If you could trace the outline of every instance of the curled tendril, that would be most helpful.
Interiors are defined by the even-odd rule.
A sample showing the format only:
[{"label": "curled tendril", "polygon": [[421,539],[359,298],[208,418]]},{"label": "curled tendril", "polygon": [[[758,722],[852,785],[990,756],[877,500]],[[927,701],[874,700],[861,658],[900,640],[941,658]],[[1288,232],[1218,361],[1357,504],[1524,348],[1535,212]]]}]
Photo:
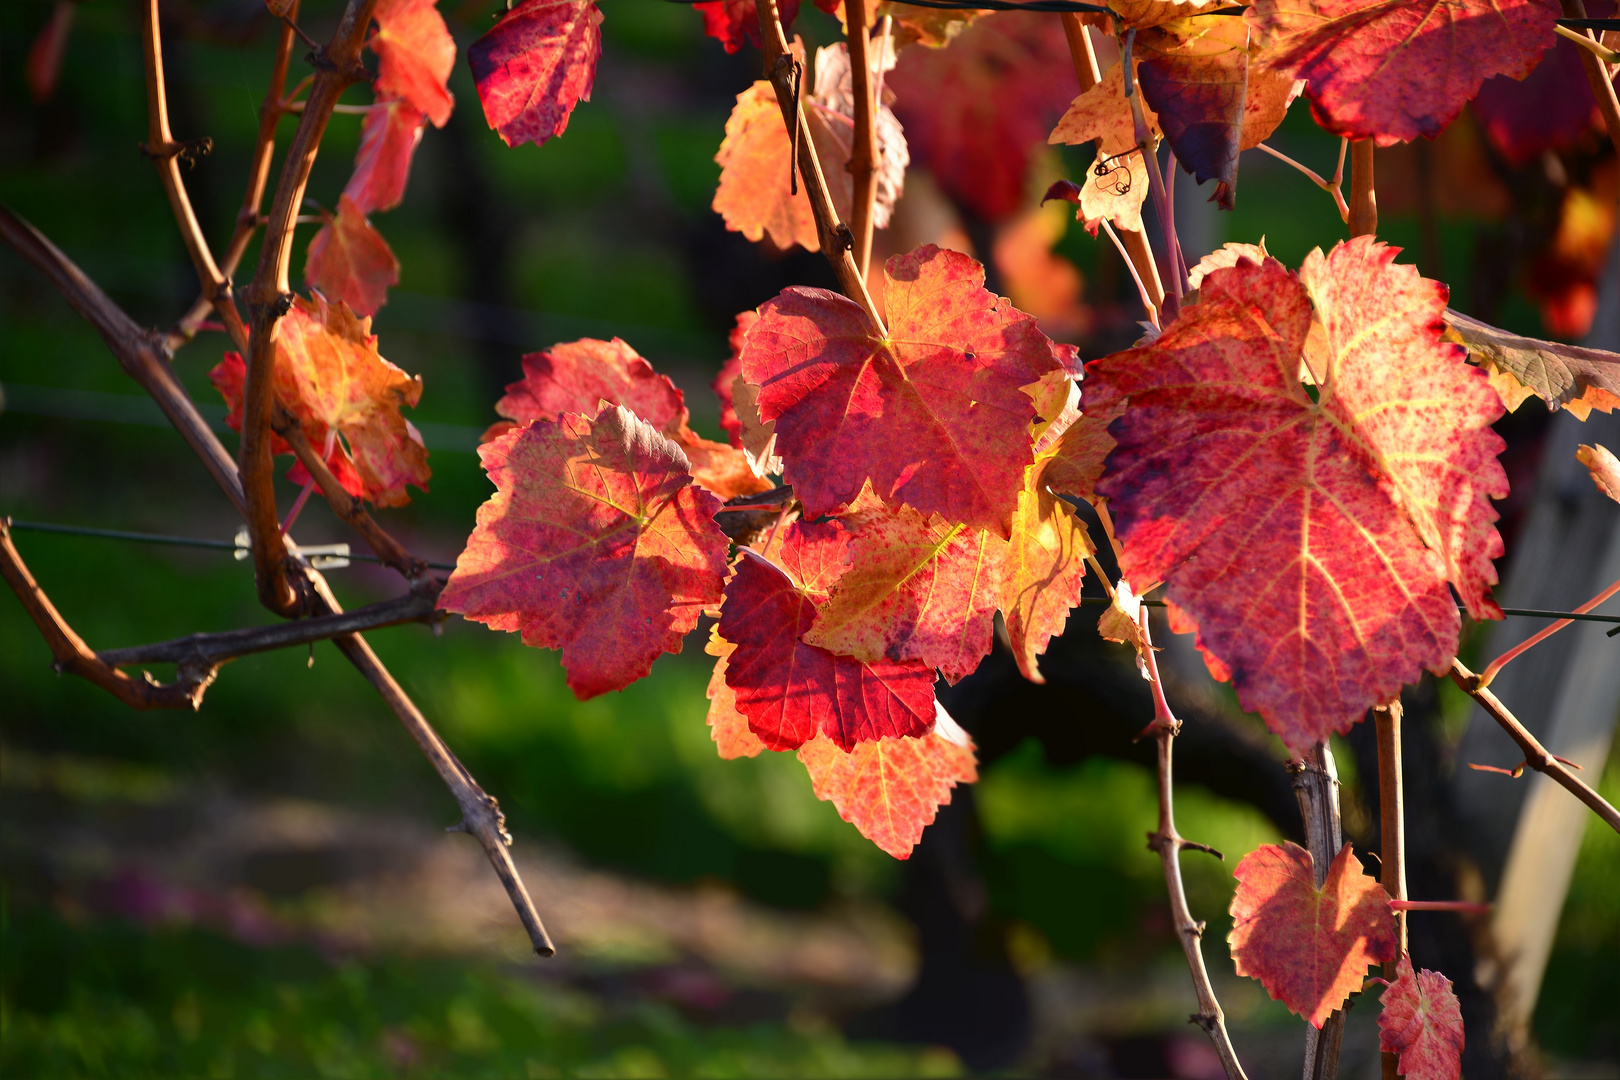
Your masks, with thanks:
[{"label": "curled tendril", "polygon": [[1099,178],[1098,188],[1117,197],[1125,196],[1131,189],[1130,171],[1127,164],[1115,164],[1135,151],[1127,151],[1120,154],[1105,158],[1099,158],[1095,163],[1092,170],[1095,176]]}]

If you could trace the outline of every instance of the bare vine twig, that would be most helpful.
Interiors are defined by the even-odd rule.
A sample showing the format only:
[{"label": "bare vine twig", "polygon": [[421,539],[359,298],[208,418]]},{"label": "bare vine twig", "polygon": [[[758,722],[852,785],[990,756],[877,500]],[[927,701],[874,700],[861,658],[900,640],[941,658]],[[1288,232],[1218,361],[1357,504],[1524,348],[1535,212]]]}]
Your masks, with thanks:
[{"label": "bare vine twig", "polygon": [[1247,1080],[1225,1026],[1224,1013],[1216,997],[1201,953],[1201,940],[1206,923],[1192,919],[1178,862],[1181,850],[1190,847],[1222,857],[1211,848],[1185,840],[1178,833],[1174,822],[1172,760],[1174,738],[1181,728],[1164,695],[1151,638],[1149,608],[1142,607],[1139,617],[1143,643],[1139,651],[1150,677],[1155,707],[1155,719],[1146,731],[1153,732],[1157,743],[1158,829],[1148,836],[1148,846],[1159,854],[1169,896],[1172,919],[1191,974],[1200,1010],[1189,1018],[1209,1035],[1229,1080]]},{"label": "bare vine twig", "polygon": [[1347,222],[1351,236],[1376,235],[1378,222],[1375,187],[1374,156],[1375,143],[1370,139],[1362,139],[1351,142],[1351,192]]},{"label": "bare vine twig", "polygon": [[870,61],[866,3],[845,4],[847,28],[846,33],[854,102],[852,153],[849,165],[853,186],[851,229],[854,243],[853,260],[863,280],[868,274],[874,227],[874,213],[878,183],[878,162],[880,153],[876,125],[876,114],[882,103],[876,101]]},{"label": "bare vine twig", "polygon": [[52,652],[54,669],[82,677],[112,694],[126,705],[141,710],[164,708],[197,708],[214,675],[214,667],[207,666],[183,670],[177,683],[160,684],[147,675],[137,678],[120,671],[91,649],[62,617],[26,566],[12,541],[8,519],[0,518],[0,574],[15,593]]},{"label": "bare vine twig", "polygon": [[[1394,901],[1403,902],[1408,900],[1405,868],[1404,807],[1401,737],[1402,705],[1398,699],[1372,710],[1377,742],[1380,812],[1380,874],[1382,886]],[[1399,1053],[1384,1051],[1381,1057],[1382,1080],[1398,1080]],[[1407,948],[1407,908],[1396,908],[1398,952],[1404,954]],[[1384,979],[1391,981],[1397,979],[1398,957],[1383,964]]]},{"label": "bare vine twig", "polygon": [[1616,831],[1620,833],[1620,812],[1597,792],[1569,770],[1559,759],[1545,748],[1489,689],[1480,685],[1480,677],[1454,658],[1449,674],[1453,682],[1476,700],[1519,746],[1524,755],[1524,764],[1548,776],[1575,795]]},{"label": "bare vine twig", "polygon": [[[1327,741],[1315,745],[1307,757],[1289,764],[1313,862],[1315,885],[1321,890],[1331,864],[1343,845],[1338,779],[1333,755]],[[1303,1080],[1332,1080],[1336,1076],[1345,1023],[1345,1012],[1341,1008],[1331,1014],[1320,1029],[1306,1022],[1306,1042]]]}]

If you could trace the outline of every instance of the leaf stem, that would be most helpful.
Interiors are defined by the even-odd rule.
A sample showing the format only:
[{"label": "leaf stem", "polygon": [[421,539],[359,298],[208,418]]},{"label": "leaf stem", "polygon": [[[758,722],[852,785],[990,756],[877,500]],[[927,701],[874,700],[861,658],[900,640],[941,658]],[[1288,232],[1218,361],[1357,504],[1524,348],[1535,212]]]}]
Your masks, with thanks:
[{"label": "leaf stem", "polygon": [[[1402,767],[1401,730],[1403,707],[1398,698],[1385,705],[1374,707],[1373,714],[1377,744],[1380,814],[1380,883],[1392,899],[1392,906],[1407,903],[1407,887],[1405,867],[1404,805]],[[1392,981],[1398,977],[1398,957],[1407,950],[1407,922],[1404,907],[1396,907],[1398,950],[1397,958],[1383,964],[1384,979]],[[1384,1051],[1381,1058],[1382,1080],[1398,1080],[1399,1053]]]},{"label": "leaf stem", "polygon": [[1341,140],[1338,171],[1332,181],[1325,180],[1318,174],[1303,164],[1263,142],[1255,147],[1301,172],[1317,186],[1332,196],[1342,221],[1349,223],[1349,209],[1341,190],[1343,167],[1349,140]]},{"label": "leaf stem", "polygon": [[1571,29],[1562,25],[1555,25],[1555,33],[1587,50],[1605,64],[1620,64],[1620,54],[1604,46],[1589,36],[1589,32],[1583,32]]},{"label": "leaf stem", "polygon": [[415,585],[426,574],[427,568],[424,562],[413,555],[378,523],[366,509],[361,500],[349,494],[333,474],[327,462],[331,448],[323,455],[314,451],[296,420],[278,405],[272,427],[288,444],[320,490],[334,513],[358,532],[379,558]]},{"label": "leaf stem", "polygon": [[1132,113],[1137,148],[1143,155],[1146,163],[1151,193],[1159,220],[1166,265],[1170,272],[1170,294],[1161,306],[1169,320],[1175,318],[1187,286],[1186,279],[1180,268],[1185,263],[1181,256],[1167,187],[1137,91],[1134,69],[1133,51],[1136,30],[1133,26],[1127,30],[1121,49],[1121,62],[1124,67],[1125,96]]},{"label": "leaf stem", "polygon": [[[1571,624],[1574,620],[1562,619],[1544,628],[1522,642],[1510,648],[1488,664],[1478,676],[1480,688],[1488,686],[1505,665],[1523,653]],[[1620,580],[1616,580],[1593,598],[1574,609],[1574,614],[1586,614],[1620,592]]]},{"label": "leaf stem", "polygon": [[[1420,901],[1392,899],[1389,906],[1401,915],[1403,950],[1405,946],[1404,941],[1405,912],[1416,911],[1453,912],[1472,914],[1489,914],[1493,909],[1492,904],[1464,901]],[[1386,973],[1392,965],[1386,965]]]},{"label": "leaf stem", "polygon": [[878,182],[877,164],[880,152],[876,127],[876,112],[880,105],[875,99],[869,52],[870,41],[866,6],[863,2],[846,4],[846,35],[854,101],[853,140],[849,169],[853,183],[851,232],[854,240],[853,257],[857,269],[864,280],[868,272],[874,227],[873,221]]},{"label": "leaf stem", "polygon": [[[1149,321],[1156,327],[1160,326],[1160,310],[1163,304],[1164,289],[1149,244],[1141,231],[1120,229],[1117,235],[1110,222],[1105,219],[1102,224],[1132,272],[1133,279],[1143,300]],[[1089,29],[1082,23],[1077,13],[1065,12],[1061,16],[1074,70],[1082,93],[1097,85],[1102,77]]]},{"label": "leaf stem", "polygon": [[1490,690],[1480,684],[1480,678],[1454,658],[1449,673],[1453,682],[1476,700],[1516,742],[1525,756],[1525,765],[1545,774],[1576,796],[1616,831],[1620,833],[1620,812],[1593,789],[1573,773],[1540,743]]},{"label": "leaf stem", "polygon": [[1201,951],[1201,939],[1206,923],[1191,918],[1178,858],[1183,847],[1194,846],[1179,835],[1175,826],[1173,800],[1173,744],[1180,727],[1164,696],[1151,638],[1149,608],[1143,607],[1140,614],[1142,640],[1141,653],[1153,687],[1156,719],[1148,729],[1154,732],[1157,745],[1158,829],[1148,836],[1148,846],[1160,856],[1175,927],[1193,982],[1200,1010],[1188,1019],[1202,1028],[1211,1039],[1228,1080],[1248,1080],[1226,1030],[1224,1014],[1214,992]]},{"label": "leaf stem", "polygon": [[796,96],[795,61],[791,53],[778,13],[776,0],[756,0],[756,11],[760,24],[765,77],[773,86],[790,140],[797,132],[796,161],[816,222],[821,250],[831,265],[845,295],[861,306],[881,338],[887,338],[888,330],[867,289],[865,279],[853,257],[854,236],[849,227],[840,221],[832,204],[823,169],[804,121],[802,104]]},{"label": "leaf stem", "polygon": [[[1126,249],[1109,221],[1105,217],[1100,223],[1114,245],[1125,264],[1139,293],[1148,321],[1156,328],[1161,328],[1159,311],[1138,269],[1136,261]],[[1134,236],[1140,237],[1140,232]]]}]

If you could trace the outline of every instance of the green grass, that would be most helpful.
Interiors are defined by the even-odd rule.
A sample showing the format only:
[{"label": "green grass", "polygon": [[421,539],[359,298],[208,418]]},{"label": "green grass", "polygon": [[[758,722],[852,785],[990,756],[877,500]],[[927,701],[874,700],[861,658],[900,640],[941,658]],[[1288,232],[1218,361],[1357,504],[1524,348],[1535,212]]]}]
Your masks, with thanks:
[{"label": "green grass", "polygon": [[702,1027],[662,1001],[603,996],[539,979],[528,972],[442,958],[326,958],[304,947],[253,948],[203,930],[70,922],[49,912],[0,914],[0,1073],[7,1076],[162,1077],[916,1077],[957,1075],[960,1067],[949,1051],[849,1042],[821,1022],[762,1024]]}]

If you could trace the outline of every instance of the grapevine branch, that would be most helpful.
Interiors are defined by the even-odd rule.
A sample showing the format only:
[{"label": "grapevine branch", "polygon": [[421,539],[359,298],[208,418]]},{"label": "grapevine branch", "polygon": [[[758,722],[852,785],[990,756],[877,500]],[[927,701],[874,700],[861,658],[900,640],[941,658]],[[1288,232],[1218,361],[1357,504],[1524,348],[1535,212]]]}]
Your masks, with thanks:
[{"label": "grapevine branch", "polygon": [[175,145],[168,120],[158,0],[146,0],[143,17],[143,45],[148,106],[148,142],[143,148],[156,167],[188,254],[201,282],[203,292],[239,350],[247,347],[247,335],[241,317],[231,296],[230,285],[216,264],[196,217],[180,172],[179,154],[162,151]]},{"label": "grapevine branch", "polygon": [[[56,286],[72,306],[96,328],[127,373],[148,390],[207,467],[240,514],[247,516],[248,504],[237,467],[172,373],[165,337],[139,327],[66,256],[34,228],[4,207],[0,207],[0,234]],[[474,834],[486,851],[538,954],[549,957],[556,951],[504,846],[509,840],[499,808],[452,755],[358,633],[348,632],[331,639],[382,695],[433,764],[463,812],[462,830]],[[121,697],[142,694],[138,682],[102,662],[55,616],[39,622],[46,609],[33,601],[44,599],[37,586],[25,587],[24,601],[60,661]],[[342,615],[342,610],[319,574],[292,560],[290,569],[311,599],[312,615]]]},{"label": "grapevine branch", "polygon": [[[1373,710],[1377,742],[1380,812],[1380,868],[1381,884],[1394,902],[1407,902],[1407,891],[1404,856],[1404,809],[1401,740],[1402,705],[1398,699]],[[1399,1053],[1384,1051],[1381,1058],[1382,1080],[1398,1080]],[[1396,907],[1398,954],[1405,954],[1407,946],[1407,908]],[[1384,979],[1394,981],[1398,976],[1398,958],[1383,964]]]},{"label": "grapevine branch", "polygon": [[[1121,63],[1124,68],[1124,93],[1132,113],[1137,148],[1143,155],[1147,168],[1151,194],[1159,221],[1167,268],[1170,272],[1170,294],[1164,306],[1170,319],[1174,317],[1179,309],[1181,298],[1187,290],[1186,277],[1182,269],[1185,262],[1180,250],[1169,194],[1137,90],[1133,54],[1136,29],[1131,26],[1122,38]],[[1121,21],[1116,18],[1116,38]]]},{"label": "grapevine branch", "polygon": [[[238,267],[259,224],[259,210],[267,184],[273,159],[277,126],[285,110],[283,106],[286,78],[295,36],[291,24],[297,17],[300,0],[293,0],[286,19],[280,28],[276,52],[265,97],[259,111],[259,127],[251,160],[248,184],[232,235],[219,266],[220,273],[228,282]],[[190,340],[197,332],[213,305],[206,282],[203,293],[170,332],[168,342],[171,350]]]},{"label": "grapevine branch", "polygon": [[778,14],[776,0],[758,0],[756,6],[761,32],[765,76],[774,88],[790,140],[796,139],[796,163],[816,222],[821,250],[830,263],[844,293],[861,306],[881,336],[887,338],[887,328],[867,289],[864,277],[853,256],[854,238],[849,227],[840,221],[832,203],[822,167],[804,122],[802,105],[798,98],[799,78],[794,72],[803,68],[791,52]]},{"label": "grapevine branch", "polygon": [[236,465],[183,389],[169,364],[171,354],[164,336],[140,327],[48,239],[6,207],[0,205],[0,236],[57,287],[72,308],[96,329],[124,371],[151,395],[204,465],[239,513],[245,515],[247,506]]},{"label": "grapevine branch", "polygon": [[863,280],[868,273],[873,236],[875,203],[877,194],[879,147],[876,126],[876,111],[882,104],[876,101],[870,60],[866,5],[864,2],[845,5],[847,25],[846,33],[854,102],[853,141],[849,168],[853,182],[853,197],[851,229],[854,245],[852,256],[855,265]]},{"label": "grapevine branch", "polygon": [[[1289,764],[1313,862],[1315,885],[1320,890],[1324,885],[1328,870],[1343,844],[1340,810],[1339,782],[1331,750],[1325,741],[1315,745],[1307,757]],[[1305,1058],[1303,1080],[1332,1080],[1336,1076],[1345,1023],[1345,1012],[1341,1009],[1334,1011],[1319,1030],[1307,1022]]]},{"label": "grapevine branch", "polygon": [[1208,1034],[1220,1058],[1228,1080],[1248,1080],[1237,1057],[1224,1023],[1224,1014],[1217,999],[1201,953],[1201,939],[1206,923],[1192,919],[1180,870],[1179,855],[1183,848],[1191,847],[1221,856],[1209,847],[1187,841],[1179,835],[1174,822],[1172,760],[1174,738],[1180,727],[1165,698],[1151,639],[1149,608],[1143,607],[1138,615],[1143,638],[1139,653],[1148,668],[1155,706],[1155,719],[1149,727],[1157,742],[1158,829],[1148,836],[1148,847],[1160,854],[1174,924],[1191,974],[1200,1010],[1189,1018]]},{"label": "grapevine branch", "polygon": [[1375,188],[1374,153],[1375,145],[1371,139],[1362,139],[1351,142],[1351,190],[1348,221],[1351,236],[1375,235],[1378,224]]},{"label": "grapevine branch", "polygon": [[1573,773],[1541,744],[1491,691],[1480,684],[1480,677],[1471,671],[1458,660],[1453,659],[1449,674],[1455,684],[1473,697],[1519,746],[1524,755],[1524,765],[1543,773],[1567,789],[1590,808],[1611,827],[1620,833],[1620,812],[1598,793]]},{"label": "grapevine branch", "polygon": [[246,516],[261,602],[276,614],[297,615],[312,599],[295,591],[287,550],[280,532],[273,482],[271,422],[274,402],[273,382],[278,325],[291,300],[288,270],[298,209],[333,106],[350,84],[370,78],[360,62],[360,52],[377,0],[350,0],[330,43],[316,54],[316,73],[274,193],[255,275],[245,294],[253,330],[248,345],[239,462],[248,511]]},{"label": "grapevine branch", "polygon": [[92,650],[62,617],[24,563],[11,538],[9,519],[0,518],[0,572],[42,634],[53,655],[55,669],[82,677],[112,694],[126,705],[141,710],[164,708],[197,708],[207,687],[214,677],[214,668],[206,665],[181,670],[179,682],[160,685],[147,674],[138,679],[120,671]]},{"label": "grapevine branch", "polygon": [[118,667],[149,663],[172,663],[182,666],[217,665],[242,656],[302,645],[369,630],[414,622],[435,622],[445,617],[436,610],[437,594],[412,594],[349,611],[271,625],[216,633],[199,633],[152,644],[100,651],[97,655],[104,664]]}]

